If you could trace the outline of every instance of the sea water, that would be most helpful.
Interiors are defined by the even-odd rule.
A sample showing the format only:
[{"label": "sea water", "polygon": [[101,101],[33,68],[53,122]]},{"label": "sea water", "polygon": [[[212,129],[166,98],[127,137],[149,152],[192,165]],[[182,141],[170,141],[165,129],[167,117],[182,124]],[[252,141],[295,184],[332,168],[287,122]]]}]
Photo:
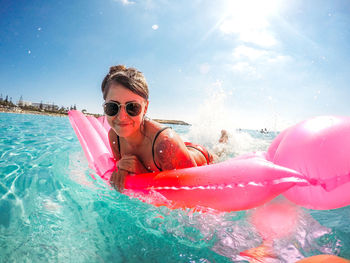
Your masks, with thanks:
[{"label": "sea water", "polygon": [[[256,209],[227,213],[199,213],[192,210],[172,210],[165,207],[155,207],[119,193],[109,187],[90,170],[82,150],[67,117],[54,117],[48,116],[0,113],[0,262],[248,262],[249,258],[239,253],[245,250],[260,246],[263,240],[251,222],[250,216]],[[272,245],[274,255],[269,257],[265,262],[292,262],[305,257],[325,253],[350,258],[350,206],[339,209],[326,211],[319,211],[299,208],[296,230],[290,235],[275,239]],[[224,158],[254,150],[266,150],[269,144],[276,134],[263,134],[256,131],[237,131],[229,130],[230,138],[228,153]],[[219,131],[210,135],[200,128],[184,126],[172,126],[185,140],[190,139],[214,149],[214,138],[218,139]]]}]

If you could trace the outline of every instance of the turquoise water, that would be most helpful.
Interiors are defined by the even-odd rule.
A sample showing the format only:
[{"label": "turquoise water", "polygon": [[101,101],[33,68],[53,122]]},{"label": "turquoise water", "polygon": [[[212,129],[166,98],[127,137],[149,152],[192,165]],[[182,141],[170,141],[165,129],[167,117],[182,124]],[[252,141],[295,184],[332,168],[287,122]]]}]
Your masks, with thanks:
[{"label": "turquoise water", "polygon": [[[259,246],[263,241],[248,219],[253,210],[219,214],[202,214],[187,210],[170,210],[165,207],[155,207],[130,198],[108,188],[104,182],[98,178],[94,179],[94,172],[88,168],[81,147],[67,118],[43,116],[0,113],[0,262],[247,262],[248,258],[239,255],[241,251]],[[276,240],[273,245],[276,255],[270,262],[293,262],[304,257],[324,253],[338,255],[350,259],[350,206],[344,208],[328,211],[320,211],[300,209],[297,228],[293,235]],[[272,138],[255,132],[255,140],[257,148],[268,144]],[[189,131],[187,126],[174,126],[175,130],[184,135]]]}]

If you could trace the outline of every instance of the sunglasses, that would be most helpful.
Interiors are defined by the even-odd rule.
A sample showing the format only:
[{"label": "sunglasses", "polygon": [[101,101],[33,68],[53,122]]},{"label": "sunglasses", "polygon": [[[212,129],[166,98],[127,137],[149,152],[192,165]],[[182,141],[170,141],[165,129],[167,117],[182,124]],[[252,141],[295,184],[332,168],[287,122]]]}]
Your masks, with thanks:
[{"label": "sunglasses", "polygon": [[121,108],[121,106],[124,106],[127,114],[132,117],[138,116],[141,112],[142,108],[141,104],[137,102],[129,102],[125,104],[121,104],[117,102],[106,102],[103,104],[104,112],[105,114],[112,117],[112,116],[116,116],[119,112]]}]

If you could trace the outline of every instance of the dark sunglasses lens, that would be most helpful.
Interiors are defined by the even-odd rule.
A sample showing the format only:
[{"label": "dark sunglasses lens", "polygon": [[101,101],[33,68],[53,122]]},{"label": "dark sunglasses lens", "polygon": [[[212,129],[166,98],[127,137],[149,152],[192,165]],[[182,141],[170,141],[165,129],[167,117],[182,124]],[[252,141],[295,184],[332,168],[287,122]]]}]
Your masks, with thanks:
[{"label": "dark sunglasses lens", "polygon": [[104,110],[105,114],[109,116],[113,116],[117,115],[119,111],[119,107],[118,104],[114,103],[106,103],[104,106]]},{"label": "dark sunglasses lens", "polygon": [[126,109],[127,113],[131,116],[136,116],[140,114],[141,110],[141,105],[138,103],[131,102],[126,105]]}]

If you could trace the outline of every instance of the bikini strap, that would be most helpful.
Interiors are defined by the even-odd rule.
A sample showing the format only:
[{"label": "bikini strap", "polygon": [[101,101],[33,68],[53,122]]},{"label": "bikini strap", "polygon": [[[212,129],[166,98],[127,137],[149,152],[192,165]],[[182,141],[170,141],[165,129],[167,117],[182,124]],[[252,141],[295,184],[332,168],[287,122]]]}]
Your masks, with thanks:
[{"label": "bikini strap", "polygon": [[155,142],[160,133],[165,130],[169,128],[171,129],[171,127],[165,127],[161,129],[156,133],[156,134],[153,141],[152,146],[152,153],[153,161],[155,165],[158,169],[160,171],[162,171],[162,169],[156,164],[154,156],[154,148]]},{"label": "bikini strap", "polygon": [[118,134],[117,136],[118,150],[120,158],[121,158],[121,154],[120,145],[120,140]]}]

